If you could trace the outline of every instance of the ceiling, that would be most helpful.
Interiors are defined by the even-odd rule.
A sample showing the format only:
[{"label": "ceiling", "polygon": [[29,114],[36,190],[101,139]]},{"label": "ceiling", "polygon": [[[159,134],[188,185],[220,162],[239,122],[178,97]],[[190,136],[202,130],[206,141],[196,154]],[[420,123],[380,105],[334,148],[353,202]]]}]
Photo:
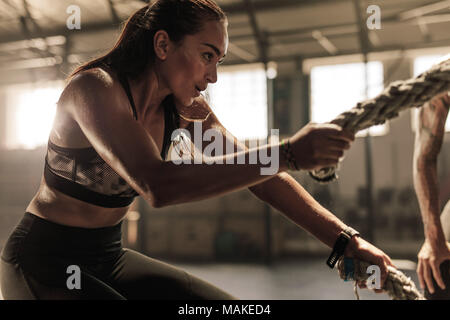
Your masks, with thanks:
[{"label": "ceiling", "polygon": [[[217,0],[228,16],[230,45],[225,64],[237,64],[254,62],[283,61],[381,51],[450,46],[450,1],[421,0],[264,0]],[[20,82],[20,72],[35,72],[41,70],[61,78],[60,66],[70,67],[104,52],[113,45],[119,33],[121,23],[135,11],[145,5],[145,1],[123,0],[0,0],[0,72],[4,81]],[[80,8],[81,30],[69,30],[65,23],[70,14],[66,11],[70,5],[76,5]],[[374,12],[366,12],[370,4],[380,7],[381,29],[370,30],[365,24]]]}]

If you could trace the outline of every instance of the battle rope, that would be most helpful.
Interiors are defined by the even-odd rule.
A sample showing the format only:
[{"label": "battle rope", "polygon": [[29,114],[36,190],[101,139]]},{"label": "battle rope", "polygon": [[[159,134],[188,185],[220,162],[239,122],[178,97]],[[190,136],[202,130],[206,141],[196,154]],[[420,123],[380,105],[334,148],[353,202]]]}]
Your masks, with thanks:
[{"label": "battle rope", "polygon": [[[388,276],[382,288],[381,289],[387,292],[390,297],[394,300],[426,300],[417,289],[413,281],[400,271],[392,267],[388,267]],[[355,285],[354,290],[356,298],[359,300],[359,296],[357,290],[357,281],[361,281],[366,282],[371,275],[367,271],[370,264],[353,258],[345,258],[341,257],[337,263],[337,268],[341,279],[348,281],[355,280]]]},{"label": "battle rope", "polygon": [[[393,82],[380,94],[375,98],[358,103],[357,106],[350,110],[341,114],[331,122],[351,131],[354,133],[372,126],[382,124],[388,120],[398,116],[400,112],[406,109],[421,106],[439,94],[450,90],[450,59],[435,65],[427,71],[414,78],[403,81],[397,81]],[[308,172],[312,177],[319,182],[326,183],[337,179],[336,171],[337,167],[328,167]]]}]

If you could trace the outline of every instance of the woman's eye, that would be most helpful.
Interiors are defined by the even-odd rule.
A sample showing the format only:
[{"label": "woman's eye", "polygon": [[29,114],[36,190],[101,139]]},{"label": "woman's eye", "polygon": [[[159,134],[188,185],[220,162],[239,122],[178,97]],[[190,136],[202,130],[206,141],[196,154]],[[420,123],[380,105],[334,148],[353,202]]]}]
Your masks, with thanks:
[{"label": "woman's eye", "polygon": [[213,59],[213,54],[209,53],[206,53],[203,55],[205,59],[209,62]]}]

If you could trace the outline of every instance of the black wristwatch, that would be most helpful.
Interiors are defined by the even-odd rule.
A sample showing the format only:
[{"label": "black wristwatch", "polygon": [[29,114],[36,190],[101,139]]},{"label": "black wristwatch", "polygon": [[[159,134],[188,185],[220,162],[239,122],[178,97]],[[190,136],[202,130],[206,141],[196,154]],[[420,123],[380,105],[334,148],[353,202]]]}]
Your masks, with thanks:
[{"label": "black wristwatch", "polygon": [[342,230],[334,245],[333,250],[328,259],[326,263],[330,268],[334,268],[335,265],[340,257],[343,256],[345,251],[346,247],[353,236],[359,235],[359,232],[350,227],[346,227],[343,231]]}]

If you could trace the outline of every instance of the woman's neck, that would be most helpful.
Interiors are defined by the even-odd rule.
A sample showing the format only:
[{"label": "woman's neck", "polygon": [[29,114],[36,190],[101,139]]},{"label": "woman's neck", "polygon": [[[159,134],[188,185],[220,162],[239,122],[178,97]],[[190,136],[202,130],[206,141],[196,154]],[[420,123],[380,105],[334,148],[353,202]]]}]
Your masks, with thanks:
[{"label": "woman's neck", "polygon": [[144,120],[157,113],[162,106],[162,101],[170,94],[170,90],[163,83],[153,68],[147,67],[146,71],[136,79],[129,79],[131,91],[135,100],[135,103],[138,115],[138,119]]}]

